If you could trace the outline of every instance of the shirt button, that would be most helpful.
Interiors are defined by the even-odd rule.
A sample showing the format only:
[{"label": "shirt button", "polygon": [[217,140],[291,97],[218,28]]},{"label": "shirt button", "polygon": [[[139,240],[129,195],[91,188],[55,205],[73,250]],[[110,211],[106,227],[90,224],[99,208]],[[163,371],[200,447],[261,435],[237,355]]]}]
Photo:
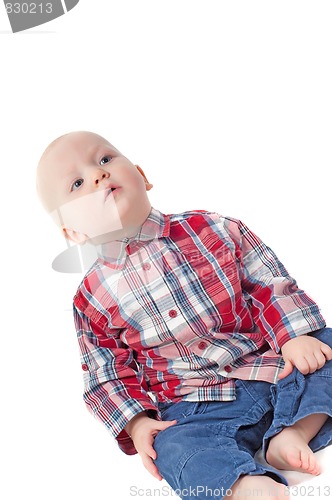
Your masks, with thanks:
[{"label": "shirt button", "polygon": [[198,348],[201,350],[203,350],[207,348],[208,344],[206,342],[202,341],[200,343],[199,341]]},{"label": "shirt button", "polygon": [[171,310],[169,311],[169,315],[171,318],[175,318],[177,315],[177,311],[175,310]]},{"label": "shirt button", "polygon": [[226,365],[224,368],[224,370],[228,373],[232,372],[232,367],[230,365]]},{"label": "shirt button", "polygon": [[143,270],[149,270],[151,267],[152,266],[148,263],[144,263],[142,267],[143,267]]},{"label": "shirt button", "polygon": [[82,370],[84,371],[88,371],[88,365],[86,364],[82,364]]}]

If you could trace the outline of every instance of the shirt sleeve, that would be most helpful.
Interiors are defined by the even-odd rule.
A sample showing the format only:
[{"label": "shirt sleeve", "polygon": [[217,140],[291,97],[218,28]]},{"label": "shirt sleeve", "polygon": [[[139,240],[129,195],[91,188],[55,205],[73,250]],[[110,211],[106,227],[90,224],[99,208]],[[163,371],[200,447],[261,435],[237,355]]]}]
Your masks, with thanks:
[{"label": "shirt sleeve", "polygon": [[112,434],[116,439],[121,450],[126,454],[131,455],[137,452],[131,439],[124,429],[127,423],[137,414],[143,411],[148,411],[149,416],[158,418],[156,406],[147,393],[147,386],[142,372],[136,362],[133,350],[121,341],[120,337],[121,329],[117,328],[109,328],[105,325],[100,325],[78,309],[73,305],[75,326],[77,333],[83,373],[84,387],[83,399],[87,408]]},{"label": "shirt sleeve", "polygon": [[226,218],[226,227],[235,245],[235,252],[240,273],[242,290],[247,301],[251,308],[252,317],[272,349],[279,353],[282,346],[292,338],[317,330],[326,326],[325,321],[321,314],[318,306],[302,289],[298,288],[297,283],[291,276],[272,250],[244,224],[238,220]]}]

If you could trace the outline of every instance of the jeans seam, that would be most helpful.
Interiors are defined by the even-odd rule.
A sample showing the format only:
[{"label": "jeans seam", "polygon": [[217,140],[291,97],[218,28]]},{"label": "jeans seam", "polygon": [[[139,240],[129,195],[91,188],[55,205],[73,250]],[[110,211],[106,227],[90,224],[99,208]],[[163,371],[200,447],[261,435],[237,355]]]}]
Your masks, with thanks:
[{"label": "jeans seam", "polygon": [[[258,399],[254,399],[250,391],[247,389],[246,384],[243,384],[243,387],[246,392],[251,398],[253,402],[253,404],[257,405],[260,409],[264,412],[262,416],[266,414],[272,408],[267,408],[263,406],[260,404],[260,400],[257,398]],[[260,399],[266,399],[261,397]],[[268,397],[270,400],[270,395]],[[257,395],[258,397],[258,394]]]},{"label": "jeans seam", "polygon": [[188,460],[198,453],[200,451],[204,451],[205,449],[206,448],[198,447],[200,448],[195,448],[191,450],[190,451],[187,455],[182,456],[175,468],[176,475],[176,479],[179,484],[180,481],[180,477],[183,470]]}]

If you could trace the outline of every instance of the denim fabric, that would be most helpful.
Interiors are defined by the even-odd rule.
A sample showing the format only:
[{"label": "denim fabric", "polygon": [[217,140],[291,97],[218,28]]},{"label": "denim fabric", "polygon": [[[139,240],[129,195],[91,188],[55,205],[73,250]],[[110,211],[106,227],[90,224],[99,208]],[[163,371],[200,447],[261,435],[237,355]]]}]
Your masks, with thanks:
[{"label": "denim fabric", "polygon": [[[276,434],[281,431],[283,427],[291,426],[297,421],[311,414],[318,413],[324,413],[332,416],[332,360],[330,360],[319,370],[309,375],[304,375],[296,369],[287,377],[276,384],[271,386],[271,401],[274,408],[274,416],[272,424],[263,439],[263,452],[265,453],[267,449],[269,439]],[[314,452],[327,446],[332,440],[332,418],[329,418],[323,426],[318,434],[310,441],[309,446]],[[311,335],[332,347],[332,328],[326,328],[318,331]]]},{"label": "denim fabric", "polygon": [[[173,404],[161,403],[159,405],[163,421],[177,419],[177,424],[158,433],[154,442],[154,447],[157,453],[156,465],[164,478],[181,498],[208,498],[212,500],[227,498],[227,492],[242,474],[257,475],[267,474],[277,481],[288,485],[282,473],[271,467],[260,464],[254,459],[254,455],[262,445],[265,452],[272,436],[281,431],[283,427],[291,425],[301,418],[314,413],[324,413],[332,417],[332,361],[327,361],[323,368],[314,373],[304,376],[295,368],[290,375],[275,385],[266,382],[236,380],[236,400],[228,402],[181,402]],[[329,418],[320,431],[309,444],[314,452],[328,445],[332,440],[332,418]],[[332,347],[332,328],[327,328],[316,331],[314,336]]]}]

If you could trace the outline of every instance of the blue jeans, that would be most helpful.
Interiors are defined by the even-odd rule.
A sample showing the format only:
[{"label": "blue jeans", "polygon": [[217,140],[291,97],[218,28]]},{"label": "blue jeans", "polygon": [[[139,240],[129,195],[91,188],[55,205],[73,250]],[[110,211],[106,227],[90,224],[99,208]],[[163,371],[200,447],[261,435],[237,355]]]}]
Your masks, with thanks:
[{"label": "blue jeans", "polygon": [[[284,428],[311,414],[322,413],[330,416],[319,432],[308,444],[314,452],[328,445],[332,440],[332,361],[327,361],[323,368],[305,376],[295,368],[291,374],[274,385],[266,382],[236,380],[236,400],[228,402],[198,402],[158,403],[163,420],[177,420],[177,424],[158,433],[153,444],[158,456],[155,461],[160,473],[181,498],[218,499],[227,498],[227,493],[238,478],[243,474],[256,475],[268,475],[277,481],[287,485],[287,481],[277,469],[255,462],[254,455],[261,446],[266,453],[269,440]],[[332,328],[325,328],[315,332],[314,336],[332,347]]]}]

